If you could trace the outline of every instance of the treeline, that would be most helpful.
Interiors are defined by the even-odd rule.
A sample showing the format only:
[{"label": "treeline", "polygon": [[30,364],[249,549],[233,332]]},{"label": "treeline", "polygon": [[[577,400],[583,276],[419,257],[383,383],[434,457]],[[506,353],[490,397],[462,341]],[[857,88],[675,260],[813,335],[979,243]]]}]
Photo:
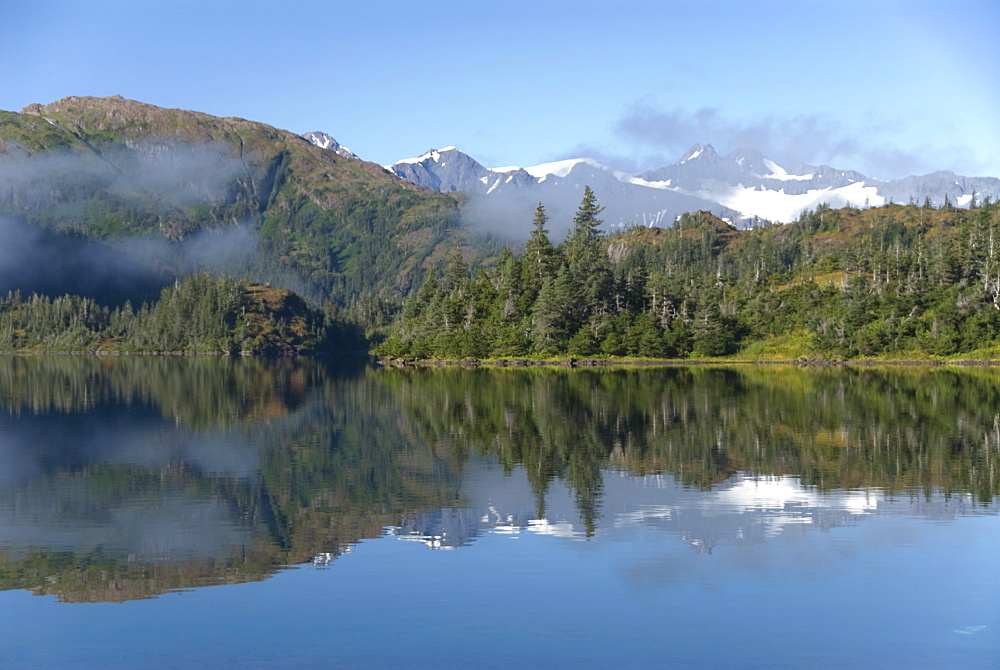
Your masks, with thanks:
[{"label": "treeline", "polygon": [[671,229],[635,228],[611,235],[601,233],[600,206],[588,186],[567,238],[558,246],[549,241],[544,206],[537,206],[532,234],[520,256],[505,248],[493,265],[471,270],[457,250],[442,276],[432,276],[409,297],[391,335],[374,350],[378,355],[425,358],[585,356],[708,357],[738,354],[762,358],[806,356],[851,357],[887,356],[918,357],[966,354],[996,358],[1000,351],[1000,206],[988,201],[969,208],[891,205],[869,209],[819,207],[787,225],[764,224],[742,231],[705,212],[686,214]]},{"label": "treeline", "polygon": [[54,298],[33,294],[25,299],[18,291],[0,299],[0,351],[84,351],[246,353],[284,355],[321,349],[349,337],[321,313],[308,307],[300,297],[288,290],[250,284],[246,281],[208,274],[196,274],[163,289],[157,302],[136,307],[127,302],[112,309],[89,298],[69,295]]}]

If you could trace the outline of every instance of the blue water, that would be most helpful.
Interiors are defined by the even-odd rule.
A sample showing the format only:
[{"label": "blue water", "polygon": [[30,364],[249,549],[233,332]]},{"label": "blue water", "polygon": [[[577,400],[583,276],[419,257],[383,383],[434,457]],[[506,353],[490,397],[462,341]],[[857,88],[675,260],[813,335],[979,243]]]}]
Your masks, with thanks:
[{"label": "blue water", "polygon": [[681,369],[616,371],[351,371],[323,361],[191,360],[0,357],[0,668],[535,668],[1000,668],[1000,418],[1000,371],[912,370]]},{"label": "blue water", "polygon": [[[736,504],[706,493],[609,473],[609,497],[637,500],[639,509],[609,517],[590,539],[568,522],[555,529],[536,522],[522,527],[487,523],[462,547],[433,550],[425,537],[414,541],[389,527],[381,538],[361,541],[326,567],[295,567],[262,582],[198,588],[117,604],[68,604],[18,591],[0,593],[1,662],[7,667],[457,667],[822,667],[993,668],[1000,657],[1000,591],[1000,516],[980,513],[943,519],[908,513],[909,503],[890,502],[858,510],[856,492],[811,494],[812,502],[851,513],[844,523],[824,530],[804,521],[818,511],[807,503],[778,507],[769,496]],[[709,522],[725,518],[774,529],[761,540],[719,539],[708,554],[690,543],[698,523],[679,530],[662,528],[663,514],[680,515],[697,508]],[[504,478],[495,465],[476,463],[470,478],[492,481],[492,495],[509,501],[523,485],[521,471]],[[648,505],[659,496],[668,503],[662,508]]]}]

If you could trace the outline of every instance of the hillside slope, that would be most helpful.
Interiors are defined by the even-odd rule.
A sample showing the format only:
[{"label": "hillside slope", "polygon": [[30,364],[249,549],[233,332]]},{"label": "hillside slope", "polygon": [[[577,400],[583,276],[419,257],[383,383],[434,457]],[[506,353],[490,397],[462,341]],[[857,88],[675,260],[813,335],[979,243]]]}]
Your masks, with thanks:
[{"label": "hillside slope", "polygon": [[[20,113],[0,112],[0,214],[70,239],[102,242],[130,260],[172,275],[208,269],[223,270],[293,288],[319,301],[328,301],[359,312],[373,311],[381,302],[396,300],[442,251],[438,247],[458,234],[456,199],[396,178],[377,165],[339,155],[290,132],[238,118],[221,118],[190,111],[161,108],[115,96],[106,98],[69,97],[50,104],[28,106]],[[16,268],[7,267],[7,276],[17,275]]]},{"label": "hillside slope", "polygon": [[[545,236],[543,212],[522,257],[506,250],[493,268],[472,274],[457,258],[440,277],[432,277],[409,298],[391,335],[375,349],[381,356],[449,359],[578,356],[584,357],[703,358],[736,355],[752,360],[774,359],[882,357],[917,360],[954,357],[997,360],[1000,347],[1000,204],[988,203],[973,209],[892,204],[870,209],[818,207],[793,222],[740,230],[708,212],[685,214],[669,229],[635,227],[606,237],[578,224],[564,243],[554,247]],[[588,223],[584,202],[576,221]]]}]

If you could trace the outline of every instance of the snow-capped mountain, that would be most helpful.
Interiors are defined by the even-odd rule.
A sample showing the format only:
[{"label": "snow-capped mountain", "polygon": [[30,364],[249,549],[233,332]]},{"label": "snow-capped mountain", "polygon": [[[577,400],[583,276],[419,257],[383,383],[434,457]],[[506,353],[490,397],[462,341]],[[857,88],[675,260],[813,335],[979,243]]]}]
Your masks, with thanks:
[{"label": "snow-capped mountain", "polygon": [[499,189],[507,190],[532,186],[535,182],[534,178],[525,170],[518,168],[486,168],[463,152],[454,147],[448,147],[438,150],[431,150],[419,157],[400,161],[386,169],[400,177],[429,188],[441,191],[464,191],[469,193],[487,195],[495,193]]},{"label": "snow-capped mountain", "polygon": [[705,209],[738,225],[750,225],[758,218],[780,223],[794,220],[801,212],[825,203],[831,206],[876,206],[891,202],[923,202],[927,198],[939,206],[947,198],[953,204],[966,207],[974,197],[1000,199],[1000,178],[962,177],[946,171],[889,181],[876,180],[854,171],[796,163],[783,166],[754,150],[739,150],[722,157],[709,144],[694,144],[675,164],[637,174],[622,172],[587,158],[574,159],[527,167],[487,168],[455,147],[432,150],[416,158],[403,160],[385,168],[394,174],[423,186],[442,191],[463,191],[471,196],[465,207],[467,218],[500,231],[519,234],[529,229],[533,209],[541,201],[550,215],[550,229],[557,232],[568,228],[586,184],[592,187],[605,210],[602,216],[608,225],[670,225],[681,213]]},{"label": "snow-capped mountain", "polygon": [[523,237],[530,229],[534,211],[539,202],[544,205],[549,216],[549,228],[557,237],[570,228],[572,219],[582,197],[584,186],[591,186],[604,209],[602,216],[608,226],[622,226],[631,224],[668,226],[684,211],[708,210],[731,219],[739,219],[739,213],[711,200],[698,196],[636,182],[635,178],[589,159],[576,159],[545,164],[527,168],[512,167],[486,168],[455,147],[430,151],[416,158],[400,161],[385,168],[396,175],[426,187],[442,191],[463,191],[471,196],[462,209],[466,220],[497,232]]},{"label": "snow-capped mountain", "polygon": [[360,158],[348,148],[340,144],[331,136],[326,133],[318,131],[314,131],[302,134],[302,137],[314,145],[322,148],[331,150],[346,158],[358,159]]},{"label": "snow-capped mountain", "polygon": [[827,166],[813,166],[800,164],[784,167],[753,150],[740,150],[723,157],[717,154],[711,145],[697,144],[675,164],[636,175],[635,182],[654,188],[664,188],[701,197],[739,212],[741,221],[755,217],[777,222],[787,222],[795,219],[802,211],[823,203],[836,207],[851,205],[859,206],[884,204],[889,199],[880,195],[878,187],[881,183],[853,171],[838,170]]}]

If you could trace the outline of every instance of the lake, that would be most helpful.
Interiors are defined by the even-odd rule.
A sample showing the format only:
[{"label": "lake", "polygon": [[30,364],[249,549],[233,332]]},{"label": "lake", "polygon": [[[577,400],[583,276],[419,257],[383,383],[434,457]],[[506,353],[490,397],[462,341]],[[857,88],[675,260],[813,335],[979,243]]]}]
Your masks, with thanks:
[{"label": "lake", "polygon": [[0,365],[0,667],[36,667],[736,667],[997,668],[1000,640],[1000,369],[933,367],[799,369],[791,366],[680,367],[601,369],[379,369],[354,362],[319,359],[280,361],[214,357],[8,356]]}]

